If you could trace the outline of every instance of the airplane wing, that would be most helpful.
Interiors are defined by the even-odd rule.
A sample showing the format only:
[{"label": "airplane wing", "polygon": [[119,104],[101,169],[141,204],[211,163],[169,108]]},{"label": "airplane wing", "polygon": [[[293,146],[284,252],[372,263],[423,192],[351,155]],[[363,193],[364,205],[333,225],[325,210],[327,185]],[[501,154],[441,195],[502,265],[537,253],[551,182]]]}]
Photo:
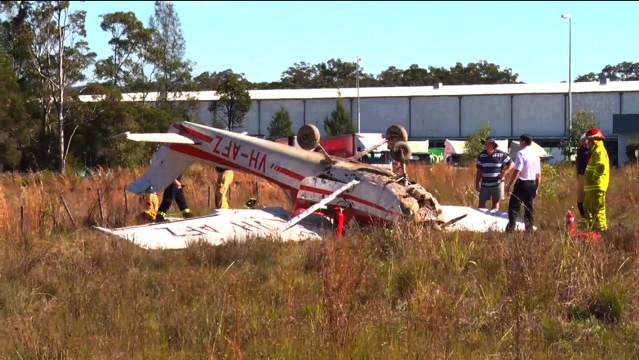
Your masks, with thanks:
[{"label": "airplane wing", "polygon": [[320,240],[319,228],[309,224],[292,226],[286,233],[279,233],[279,229],[287,222],[288,214],[283,208],[267,208],[263,209],[218,209],[212,215],[163,223],[156,223],[113,229],[101,227],[95,227],[101,231],[128,240],[141,247],[149,249],[179,249],[186,248],[190,243],[200,240],[205,241],[213,245],[220,245],[230,241],[244,241],[251,238],[261,237],[266,238],[278,238],[284,241],[295,241],[311,239]]},{"label": "airplane wing", "polygon": [[[488,209],[480,209],[464,206],[442,205],[442,216],[448,224],[445,228],[446,231],[461,231],[484,232],[494,231],[497,232],[504,232],[508,223],[508,213],[499,211],[492,211]],[[525,225],[522,220],[517,220],[515,227],[515,231],[525,231]]]},{"label": "airplane wing", "polygon": [[185,136],[179,134],[173,133],[132,133],[126,132],[117,136],[119,137],[123,137],[128,140],[140,142],[170,143],[173,144],[196,144],[193,140]]}]

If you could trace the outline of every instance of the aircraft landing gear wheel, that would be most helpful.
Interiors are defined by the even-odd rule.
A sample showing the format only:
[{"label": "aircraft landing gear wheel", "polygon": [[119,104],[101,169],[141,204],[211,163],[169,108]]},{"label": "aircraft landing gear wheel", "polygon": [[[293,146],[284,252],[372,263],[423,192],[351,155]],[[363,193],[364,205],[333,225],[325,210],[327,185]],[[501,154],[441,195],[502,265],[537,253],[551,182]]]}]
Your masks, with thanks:
[{"label": "aircraft landing gear wheel", "polygon": [[297,137],[297,141],[300,146],[301,147],[306,150],[313,150],[319,145],[320,139],[320,131],[316,126],[311,124],[307,124],[302,127],[298,130]]},{"label": "aircraft landing gear wheel", "polygon": [[399,125],[392,125],[386,130],[385,137],[388,141],[392,143],[401,141],[403,142],[408,141],[408,134],[406,130],[403,126]]}]

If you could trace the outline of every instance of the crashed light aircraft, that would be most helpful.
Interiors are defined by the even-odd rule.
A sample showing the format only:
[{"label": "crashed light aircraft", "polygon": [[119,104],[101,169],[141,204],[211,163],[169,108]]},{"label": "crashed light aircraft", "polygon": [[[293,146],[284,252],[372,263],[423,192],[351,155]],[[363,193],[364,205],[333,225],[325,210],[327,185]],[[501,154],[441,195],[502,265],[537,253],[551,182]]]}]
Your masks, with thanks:
[{"label": "crashed light aircraft", "polygon": [[298,130],[297,141],[300,147],[294,147],[246,135],[189,122],[174,123],[166,134],[123,134],[128,140],[164,143],[152,157],[151,164],[143,176],[128,187],[129,191],[140,194],[150,189],[163,189],[195,162],[256,175],[283,188],[295,197],[295,206],[291,217],[282,209],[254,209],[216,210],[212,215],[166,223],[141,225],[117,229],[97,228],[103,231],[125,238],[147,248],[183,248],[191,241],[204,240],[216,245],[232,240],[243,240],[250,237],[275,237],[285,240],[320,239],[321,230],[317,225],[301,222],[318,210],[335,219],[338,229],[351,220],[364,224],[383,224],[407,217],[430,227],[474,231],[503,230],[507,222],[506,214],[456,206],[441,206],[435,198],[419,184],[411,184],[405,176],[398,176],[387,170],[357,161],[361,156],[382,145],[387,145],[394,160],[402,164],[410,157],[406,129],[396,125],[387,128],[383,142],[348,159],[331,156],[321,147],[319,130],[314,125],[306,125]]}]

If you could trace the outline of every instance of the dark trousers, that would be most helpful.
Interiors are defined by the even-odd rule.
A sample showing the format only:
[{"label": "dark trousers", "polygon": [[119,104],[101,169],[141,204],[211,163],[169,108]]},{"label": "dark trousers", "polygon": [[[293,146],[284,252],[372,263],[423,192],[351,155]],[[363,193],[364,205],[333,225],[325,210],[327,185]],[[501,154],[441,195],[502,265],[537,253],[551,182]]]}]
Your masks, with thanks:
[{"label": "dark trousers", "polygon": [[514,230],[517,216],[519,213],[522,202],[524,206],[525,226],[527,231],[532,231],[534,220],[534,211],[533,202],[536,195],[537,185],[535,180],[517,180],[514,186],[509,202],[508,212],[509,222],[506,229],[508,231]]},{"label": "dark trousers", "polygon": [[178,188],[175,182],[173,182],[164,190],[162,201],[158,210],[160,212],[167,212],[170,208],[174,200],[176,201],[181,212],[182,211],[187,208],[188,208],[184,194],[183,188]]}]

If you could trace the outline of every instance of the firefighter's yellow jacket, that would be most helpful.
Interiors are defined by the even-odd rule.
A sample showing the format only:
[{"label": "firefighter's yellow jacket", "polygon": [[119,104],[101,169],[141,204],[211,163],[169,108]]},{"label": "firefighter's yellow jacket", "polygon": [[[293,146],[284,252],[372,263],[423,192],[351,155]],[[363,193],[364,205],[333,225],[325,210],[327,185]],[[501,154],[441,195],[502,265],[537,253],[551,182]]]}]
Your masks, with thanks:
[{"label": "firefighter's yellow jacket", "polygon": [[585,171],[585,176],[584,191],[607,191],[610,177],[610,165],[607,151],[604,146],[603,141],[599,140],[595,140],[591,152],[591,156]]}]

